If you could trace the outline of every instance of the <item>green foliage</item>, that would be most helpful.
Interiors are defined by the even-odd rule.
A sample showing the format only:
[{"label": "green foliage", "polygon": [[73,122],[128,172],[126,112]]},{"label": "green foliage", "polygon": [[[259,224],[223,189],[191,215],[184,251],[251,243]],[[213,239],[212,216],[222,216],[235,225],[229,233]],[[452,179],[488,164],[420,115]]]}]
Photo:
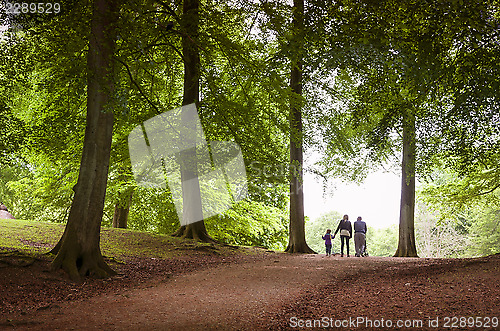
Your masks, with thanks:
[{"label": "green foliage", "polygon": [[[331,211],[331,212],[324,214],[313,220],[308,220],[305,225],[306,241],[313,250],[318,253],[325,253],[325,248],[324,241],[322,237],[326,232],[327,229],[332,229],[332,235],[335,231],[342,216],[339,212]],[[340,244],[338,238],[332,243],[332,253],[336,252],[340,252]]]},{"label": "green foliage", "polygon": [[434,210],[438,210],[443,215],[453,218],[451,214],[460,214],[464,208],[481,205],[500,206],[500,201],[498,191],[500,176],[499,168],[484,169],[484,167],[478,167],[473,171],[471,170],[467,176],[462,176],[450,169],[443,169],[438,166],[418,194],[420,198]]},{"label": "green foliage", "polygon": [[[16,153],[17,160],[10,164],[16,168],[15,176],[7,179],[0,174],[11,195],[11,209],[16,217],[28,219],[63,222],[69,207],[73,193],[72,188],[76,181],[79,160],[84,129],[84,107],[86,78],[85,63],[86,59],[85,52],[86,39],[85,26],[85,6],[67,2],[61,15],[18,15],[13,18],[17,23],[12,22],[5,43],[1,48],[5,56],[0,66],[2,85],[0,89],[0,99],[5,102],[20,123],[17,128],[24,131],[22,136],[23,146]],[[16,129],[10,128],[11,133],[15,133]],[[68,20],[71,15],[75,21]]]},{"label": "green foliage", "polygon": [[500,211],[500,191],[495,188],[497,184],[495,177],[497,176],[496,171],[478,171],[473,175],[463,177],[451,171],[436,171],[435,180],[425,184],[419,193],[420,197],[429,207],[433,214],[433,233],[435,237],[444,233],[447,237],[454,236],[454,244],[458,243],[461,247],[449,249],[447,256],[480,256],[498,253],[500,245],[499,227]]},{"label": "green foliage", "polygon": [[287,215],[278,208],[267,206],[261,203],[247,200],[243,200],[234,205],[233,207],[221,215],[217,215],[206,220],[205,224],[208,232],[214,239],[230,244],[257,246],[261,246],[272,249],[281,250],[285,250],[288,238],[288,222]]},{"label": "green foliage", "polygon": [[[335,52],[339,47],[340,61],[332,53],[315,72],[317,84],[324,91],[319,98],[325,118],[315,111],[313,122],[319,120],[322,134],[317,138],[324,141],[323,172],[342,175],[352,180],[363,176],[363,172],[373,167],[368,163],[361,167],[369,155],[376,164],[391,157],[399,143],[398,134],[406,111],[414,112],[417,120],[417,155],[416,164],[418,173],[425,175],[433,170],[435,159],[432,155],[441,155],[447,166],[466,171],[474,171],[474,167],[495,158],[500,128],[498,105],[499,64],[498,29],[498,5],[491,1],[479,2],[464,2],[434,1],[431,6],[428,1],[388,1],[365,3],[350,2],[326,5],[325,15],[315,21],[315,29],[331,32],[318,44],[325,46],[325,52]],[[321,58],[325,53],[316,52],[316,57]],[[363,152],[367,147],[371,153]],[[336,34],[342,32],[345,37]]]},{"label": "green foliage", "polygon": [[366,239],[367,243],[367,250],[370,256],[393,256],[397,248],[398,244],[398,235],[399,230],[397,225],[393,225],[386,228],[381,229],[377,229],[370,227],[368,227]]},{"label": "green foliage", "polygon": [[[62,221],[71,202],[72,190],[80,157],[85,119],[86,50],[90,9],[87,4],[69,1],[61,14],[44,20],[27,17],[17,30],[13,28],[2,52],[1,89],[3,100],[8,100],[13,112],[29,124],[27,134],[23,136],[26,148],[22,152],[29,170],[13,179],[2,174],[2,180],[16,195],[14,210],[24,218]],[[286,118],[279,110],[279,106],[269,94],[277,76],[269,77],[260,56],[266,52],[264,42],[248,37],[249,13],[243,9],[221,4],[206,2],[202,8],[203,24],[200,40],[194,40],[202,50],[203,68],[203,101],[200,105],[200,117],[207,137],[212,140],[233,140],[241,146],[248,167],[249,181],[262,184],[249,187],[252,198],[270,204],[283,207],[287,200],[282,188],[287,176],[270,179],[249,166],[254,162],[281,164],[286,162],[283,128]],[[156,4],[146,1],[131,1],[122,6],[116,61],[117,93],[113,107],[116,119],[105,212],[103,223],[110,224],[116,203],[123,204],[123,197],[133,190],[133,196],[129,225],[134,228],[170,234],[179,223],[170,197],[165,190],[148,191],[137,187],[131,176],[127,144],[127,135],[133,127],[159,113],[179,106],[182,94],[182,58],[179,51],[182,33],[179,29],[178,20],[182,5]],[[13,140],[4,138],[18,136],[15,130],[23,126],[4,123],[0,142],[14,146]],[[10,116],[0,116],[0,122],[11,120]],[[171,30],[165,28],[169,21],[175,22]]]},{"label": "green foliage", "polygon": [[468,253],[473,256],[482,256],[500,253],[500,207],[495,207],[485,206],[477,211],[469,230],[470,234],[469,236],[472,244],[468,249]]},{"label": "green foliage", "polygon": [[8,183],[13,182],[22,178],[28,172],[20,166],[9,166],[0,164],[0,202],[4,203],[12,213],[15,217],[18,211],[16,205],[19,201],[19,196],[16,191],[9,187]]},{"label": "green foliage", "polygon": [[70,205],[73,192],[72,188],[76,183],[76,174],[71,164],[59,162],[53,163],[41,155],[36,159],[32,159],[33,163],[24,166],[16,168],[14,177],[6,180],[6,186],[10,193],[12,203],[9,207],[12,209],[14,217],[24,219],[34,219],[42,221],[64,222],[66,214]]},{"label": "green foliage", "polygon": [[[417,249],[420,257],[443,257],[450,258],[480,256],[498,253],[500,240],[499,210],[494,208],[476,211],[476,213],[463,214],[456,220],[446,219],[430,212],[424,204],[420,203],[416,207],[415,228]],[[378,228],[368,227],[366,239],[367,243],[367,250],[370,256],[393,256],[398,244],[398,225],[392,225],[385,228]],[[324,242],[320,237],[326,233],[326,229],[330,229],[334,232],[341,216],[338,212],[330,212],[306,223],[306,236],[308,244],[318,253],[324,253]],[[337,236],[333,243],[332,252],[340,252],[340,241]],[[351,246],[354,247],[354,241],[351,240]]]},{"label": "green foliage", "polygon": [[[131,207],[129,213],[128,228],[141,231],[150,231],[155,233],[170,234],[174,232],[179,227],[179,222],[171,194],[168,190],[159,188],[147,188],[136,186],[134,190]],[[108,199],[113,203],[108,203],[105,209],[108,221],[105,224],[111,225],[116,199]]]},{"label": "green foliage", "polygon": [[0,165],[14,162],[16,158],[16,154],[19,155],[19,149],[21,148],[23,141],[23,136],[25,135],[26,131],[24,122],[15,116],[11,109],[6,106],[2,101],[1,94],[0,96]]}]

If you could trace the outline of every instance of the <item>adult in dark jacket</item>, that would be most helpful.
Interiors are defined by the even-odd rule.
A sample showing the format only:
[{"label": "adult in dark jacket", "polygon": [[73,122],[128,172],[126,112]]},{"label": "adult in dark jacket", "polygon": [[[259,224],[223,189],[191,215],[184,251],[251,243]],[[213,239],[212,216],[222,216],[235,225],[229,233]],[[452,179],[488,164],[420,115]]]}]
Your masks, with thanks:
[{"label": "adult in dark jacket", "polygon": [[344,255],[344,243],[345,243],[347,250],[347,257],[349,257],[349,241],[352,237],[352,226],[349,220],[348,219],[348,215],[344,215],[342,220],[340,220],[339,224],[334,234],[334,239],[336,235],[340,230],[341,246],[341,257],[345,256]]},{"label": "adult in dark jacket", "polygon": [[355,252],[356,252],[355,256],[358,257],[364,255],[366,246],[366,236],[367,228],[366,224],[362,219],[361,217],[358,217],[356,222],[355,220],[354,225],[354,232]]}]

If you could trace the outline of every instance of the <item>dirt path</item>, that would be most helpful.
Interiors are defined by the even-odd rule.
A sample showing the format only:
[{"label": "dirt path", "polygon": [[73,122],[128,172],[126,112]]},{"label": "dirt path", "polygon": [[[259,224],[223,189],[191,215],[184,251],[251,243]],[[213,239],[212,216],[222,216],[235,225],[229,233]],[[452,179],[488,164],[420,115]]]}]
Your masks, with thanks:
[{"label": "dirt path", "polygon": [[[455,307],[472,306],[475,314],[487,314],[499,317],[500,293],[498,288],[500,257],[491,258],[488,264],[471,264],[467,272],[473,276],[476,265],[483,278],[477,276],[473,282],[461,284],[460,279],[453,280],[455,285],[449,285],[450,277],[460,275],[460,267],[466,264],[465,260],[413,259],[391,258],[344,258],[336,257],[326,258],[321,255],[301,255],[275,254],[253,262],[222,264],[216,267],[174,276],[161,283],[145,288],[127,290],[78,301],[61,303],[48,309],[30,312],[11,321],[14,330],[253,330],[290,329],[293,315],[303,319],[320,318],[324,316],[353,317],[361,315],[393,317],[404,314],[417,317],[438,315],[443,304],[448,306],[448,302],[435,302],[431,310],[427,310],[425,305],[440,297],[426,291],[439,291],[444,296],[444,286],[468,286],[469,291],[464,293],[464,297],[455,296]],[[362,294],[351,284],[356,284],[365,289]],[[472,289],[477,281],[485,287]],[[475,297],[487,307],[479,307]],[[420,312],[410,313],[417,306]],[[341,290],[351,285],[349,291]],[[466,312],[456,310],[457,314]]]},{"label": "dirt path", "polygon": [[[24,328],[41,330],[58,329],[65,330],[77,325],[77,329],[94,330],[100,329],[113,330],[172,330],[181,329],[185,330],[216,329],[254,329],[259,325],[265,325],[267,321],[260,319],[266,317],[268,312],[277,310],[284,304],[296,300],[306,291],[314,286],[320,286],[326,284],[325,270],[333,265],[334,259],[323,259],[317,255],[295,255],[281,254],[259,261],[225,265],[197,272],[175,276],[166,282],[150,288],[133,290],[128,292],[97,297],[89,301],[72,302],[22,319],[26,323],[34,323]],[[337,263],[345,262],[338,259]]]}]

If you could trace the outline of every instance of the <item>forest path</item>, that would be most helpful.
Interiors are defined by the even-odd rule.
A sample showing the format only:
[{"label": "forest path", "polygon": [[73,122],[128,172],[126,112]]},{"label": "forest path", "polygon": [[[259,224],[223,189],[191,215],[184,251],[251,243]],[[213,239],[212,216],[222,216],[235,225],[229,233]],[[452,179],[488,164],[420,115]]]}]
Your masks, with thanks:
[{"label": "forest path", "polygon": [[494,314],[499,318],[500,291],[498,287],[500,259],[498,255],[480,260],[466,259],[416,259],[371,257],[363,258],[316,255],[282,254],[272,255],[252,262],[232,263],[222,263],[216,267],[177,275],[146,288],[138,288],[72,302],[65,302],[47,309],[29,313],[16,320],[15,330],[253,330],[290,329],[290,318],[320,318],[324,316],[335,316],[342,318],[361,316],[398,317],[421,317],[427,324],[429,318],[439,314],[454,316],[467,313],[483,316]]},{"label": "forest path", "polygon": [[412,259],[364,258],[343,258],[336,256],[326,257],[322,254],[313,255],[291,254],[282,253],[257,261],[234,264],[222,264],[217,267],[190,273],[177,275],[160,284],[147,288],[134,289],[123,293],[117,293],[95,297],[88,300],[63,303],[52,308],[23,316],[22,321],[17,321],[17,330],[171,330],[244,329],[248,330],[267,329],[271,312],[279,311],[284,305],[298,301],[301,296],[336,279],[351,278],[364,270],[374,270],[401,263],[411,263]]}]

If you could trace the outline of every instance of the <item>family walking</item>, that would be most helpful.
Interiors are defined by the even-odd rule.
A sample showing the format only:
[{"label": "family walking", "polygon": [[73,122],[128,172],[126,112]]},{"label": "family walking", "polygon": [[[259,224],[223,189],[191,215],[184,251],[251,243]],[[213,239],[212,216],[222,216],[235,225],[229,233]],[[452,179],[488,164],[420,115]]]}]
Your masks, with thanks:
[{"label": "family walking", "polygon": [[[322,238],[324,241],[325,239],[326,255],[331,257],[332,241],[340,230],[341,248],[341,257],[345,256],[344,255],[344,246],[346,246],[347,257],[349,257],[349,241],[352,237],[353,231],[351,223],[349,220],[348,215],[344,215],[342,220],[340,220],[339,224],[333,236],[329,228],[326,233]],[[367,228],[366,224],[361,217],[358,217],[356,222],[354,222],[354,228],[355,256],[358,257],[363,256],[367,256],[366,251],[366,236]]]}]

